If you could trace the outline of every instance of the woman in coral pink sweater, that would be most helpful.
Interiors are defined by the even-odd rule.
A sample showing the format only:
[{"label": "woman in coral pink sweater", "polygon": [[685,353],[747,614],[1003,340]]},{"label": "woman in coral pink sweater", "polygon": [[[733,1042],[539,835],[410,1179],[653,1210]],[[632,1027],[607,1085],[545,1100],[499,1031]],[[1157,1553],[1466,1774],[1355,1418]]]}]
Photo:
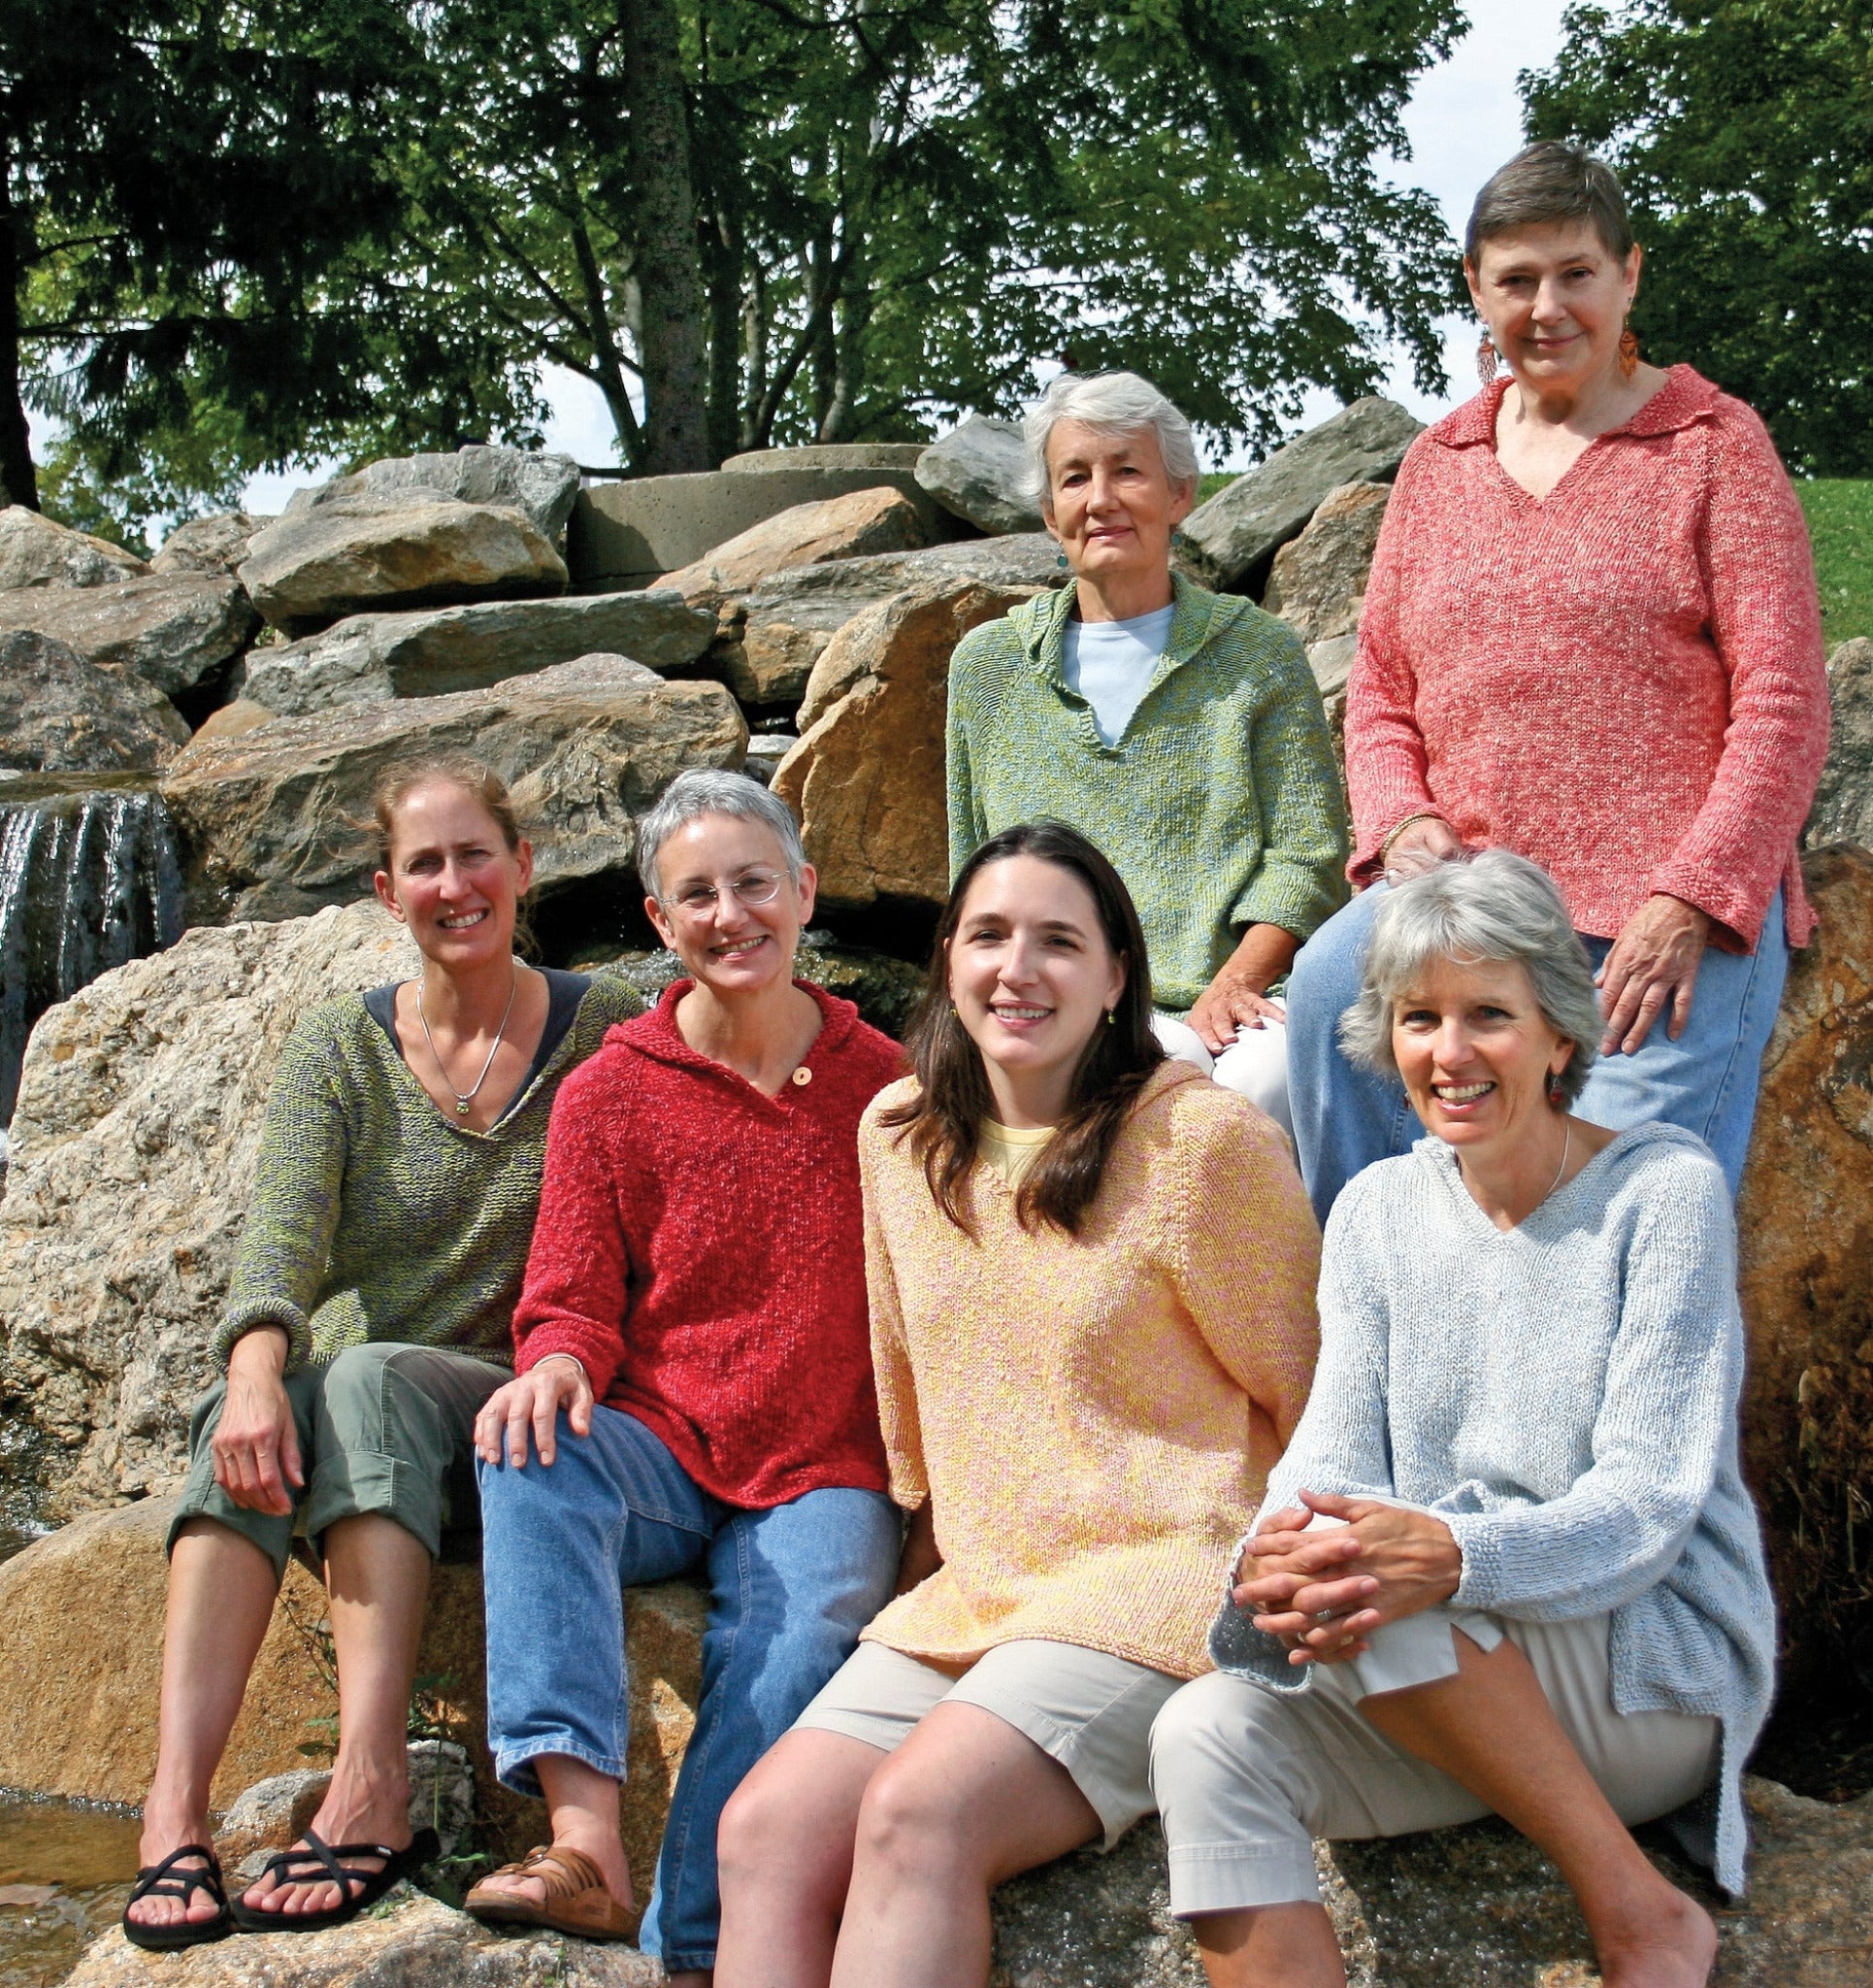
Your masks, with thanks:
[{"label": "woman in coral pink sweater", "polygon": [[[1352,880],[1370,886],[1488,845],[1536,859],[1552,874],[1596,966],[1606,1027],[1580,1110],[1607,1127],[1674,1122],[1712,1146],[1735,1192],[1747,1151],[1761,1058],[1778,1008],[1790,945],[1806,943],[1816,921],[1803,890],[1796,844],[1827,748],[1827,696],[1812,559],[1800,508],[1760,419],[1687,365],[1645,366],[1627,323],[1642,263],[1611,171],[1568,146],[1540,143],[1513,158],[1481,191],[1467,228],[1465,273],[1483,324],[1483,391],[1414,443],[1387,509],[1362,620],[1346,717],[1347,773],[1356,832]],[[1377,896],[1368,889],[1308,942],[1290,980],[1290,1085],[1299,1161],[1321,1218],[1353,1173],[1408,1146],[1422,1132],[1400,1086],[1349,1065],[1335,1033],[1354,998]]]},{"label": "woman in coral pink sweater", "polygon": [[680,776],[641,825],[638,854],[654,923],[693,977],[671,987],[654,1012],[616,1029],[561,1092],[550,1122],[539,1219],[514,1326],[516,1379],[491,1398],[478,1420],[488,1648],[489,1738],[502,1782],[546,1800],[553,1842],[478,1884],[466,1903],[476,1916],[611,1938],[630,1934],[632,1886],[619,1841],[619,1791],[627,1751],[622,1587],[699,1570],[712,1589],[699,1705],[640,1938],[675,1983],[706,1983],[716,1953],[716,1817],[741,1777],[841,1665],[897,1579],[903,1529],[889,1497],[870,1350],[857,1145],[860,1113],[903,1070],[902,1052],[845,1003],[791,977],[795,950],[815,880],[784,805],[742,775],[696,770]]}]

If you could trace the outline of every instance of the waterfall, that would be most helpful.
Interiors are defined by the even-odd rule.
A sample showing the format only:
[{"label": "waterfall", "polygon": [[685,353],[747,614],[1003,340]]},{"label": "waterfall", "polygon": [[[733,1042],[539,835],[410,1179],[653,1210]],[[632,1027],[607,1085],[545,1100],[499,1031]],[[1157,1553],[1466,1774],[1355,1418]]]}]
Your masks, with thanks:
[{"label": "waterfall", "polygon": [[161,797],[147,787],[44,792],[49,782],[36,779],[37,798],[7,799],[0,787],[0,1125],[12,1120],[27,1036],[41,1014],[108,970],[174,944],[183,931],[183,891],[174,827]]}]

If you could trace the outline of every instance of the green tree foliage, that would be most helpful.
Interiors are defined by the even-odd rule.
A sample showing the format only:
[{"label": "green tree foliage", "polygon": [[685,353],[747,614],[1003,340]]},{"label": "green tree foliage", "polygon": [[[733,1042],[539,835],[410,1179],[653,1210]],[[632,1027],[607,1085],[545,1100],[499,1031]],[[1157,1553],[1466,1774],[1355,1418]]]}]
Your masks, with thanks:
[{"label": "green tree foliage", "polygon": [[1552,69],[1521,78],[1530,137],[1574,139],[1596,149],[1621,174],[1649,263],[1633,323],[1650,359],[1692,362],[1761,412],[1791,467],[1824,476],[1863,476],[1873,471],[1873,0],[1638,0],[1615,12],[1587,5],[1566,14],[1564,48]]}]

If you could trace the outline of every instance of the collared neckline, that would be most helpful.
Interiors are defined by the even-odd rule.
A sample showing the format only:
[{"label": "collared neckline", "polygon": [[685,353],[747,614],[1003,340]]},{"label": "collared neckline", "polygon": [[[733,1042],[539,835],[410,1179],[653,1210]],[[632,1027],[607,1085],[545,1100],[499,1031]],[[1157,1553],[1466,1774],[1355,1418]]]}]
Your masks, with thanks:
[{"label": "collared neckline", "polygon": [[[628,1046],[658,1061],[721,1078],[739,1086],[771,1106],[812,1095],[810,1085],[787,1082],[772,1098],[726,1065],[693,1048],[682,1037],[675,1020],[675,1007],[696,983],[686,977],[668,986],[652,1011],[619,1025],[614,1033]],[[859,1021],[856,1005],[797,977],[791,984],[808,994],[820,1009],[822,1025],[800,1066],[816,1074],[849,1040]]]},{"label": "collared neckline", "polygon": [[[1665,381],[1630,419],[1594,439],[1597,443],[1623,436],[1647,437],[1675,431],[1713,414],[1723,390],[1682,361],[1667,369]],[[1431,441],[1453,449],[1482,445],[1494,450],[1498,411],[1511,380],[1505,376],[1495,381],[1426,432]]]}]

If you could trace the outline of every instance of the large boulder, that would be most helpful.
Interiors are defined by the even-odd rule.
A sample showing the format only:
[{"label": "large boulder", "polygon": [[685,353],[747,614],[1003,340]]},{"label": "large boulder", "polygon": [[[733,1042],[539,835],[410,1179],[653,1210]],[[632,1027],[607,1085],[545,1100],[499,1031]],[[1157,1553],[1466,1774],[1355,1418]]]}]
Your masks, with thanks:
[{"label": "large boulder", "polygon": [[1037,497],[1030,490],[1028,453],[1020,427],[1016,423],[974,414],[922,452],[915,469],[919,483],[950,512],[991,534],[1032,533],[1041,530],[1042,519]]},{"label": "large boulder", "polygon": [[659,590],[483,603],[426,611],[352,615],[301,642],[253,650],[246,661],[243,697],[279,714],[296,714],[353,704],[443,695],[483,687],[594,653],[620,654],[660,673],[682,668],[702,657],[716,633],[714,615],[685,605],[675,593]]},{"label": "large boulder", "polygon": [[808,705],[818,714],[772,776],[772,787],[801,817],[806,849],[818,872],[820,899],[833,908],[863,909],[881,899],[942,905],[949,881],[943,752],[948,663],[956,643],[970,628],[1003,614],[1037,590],[966,580],[926,582],[867,610],[838,633],[815,667]]},{"label": "large boulder", "polygon": [[407,501],[355,493],[287,514],[254,539],[238,572],[262,616],[291,633],[309,633],[347,614],[384,608],[441,606],[480,599],[557,593],[565,587],[568,570],[546,536],[521,512],[507,506],[412,497]]},{"label": "large boulder", "polygon": [[129,579],[117,584],[78,587],[34,587],[0,593],[0,629],[29,629],[66,645],[92,663],[122,665],[172,697],[214,674],[246,647],[259,624],[243,586],[224,574],[172,573]]},{"label": "large boulder", "polygon": [[339,476],[318,486],[297,490],[287,505],[291,515],[362,497],[386,499],[397,502],[444,500],[505,507],[522,512],[542,535],[556,543],[564,530],[579,489],[580,474],[576,462],[568,455],[476,444],[450,453],[430,452],[375,461],[354,474]]},{"label": "large boulder", "polygon": [[1822,921],[1815,942],[1792,959],[1782,1010],[1766,1055],[1749,1162],[1739,1203],[1742,1299],[1749,1339],[1744,1417],[1745,1464],[1766,1523],[1788,1662],[1796,1680],[1857,1643],[1858,1662],[1873,1678],[1873,1591],[1867,1581],[1866,1513],[1873,1508],[1873,853],[1844,845],[1807,854],[1803,868]]},{"label": "large boulder", "polygon": [[1325,422],[1296,438],[1195,510],[1181,527],[1179,560],[1184,569],[1204,584],[1225,591],[1258,591],[1277,549],[1299,533],[1324,500],[1339,485],[1356,481],[1390,481],[1423,424],[1393,401],[1371,396],[1355,402]]},{"label": "large boulder", "polygon": [[814,666],[834,634],[864,610],[915,585],[977,582],[994,586],[1041,586],[1064,581],[1057,543],[1043,532],[943,544],[916,551],[849,559],[795,569],[772,577],[741,600],[727,641],[718,647],[726,679],[745,704],[792,705],[802,698]]},{"label": "large boulder", "polygon": [[809,470],[841,472],[877,471],[899,472],[913,471],[925,446],[920,443],[845,443],[771,447],[740,452],[724,459],[720,466],[722,473],[761,475]]},{"label": "large boulder", "polygon": [[677,774],[689,766],[740,767],[747,727],[725,688],[711,681],[667,682],[641,665],[620,656],[591,655],[472,692],[368,704],[275,720],[239,736],[193,740],[167,771],[163,789],[189,850],[199,904],[232,903],[254,886],[272,886],[269,896],[244,904],[304,910],[363,895],[376,863],[371,793],[378,775],[396,762],[436,752],[470,752],[501,774],[537,839],[536,878],[545,895],[632,865],[635,819]]},{"label": "large boulder", "polygon": [[233,574],[246,556],[251,540],[278,520],[276,516],[239,513],[214,514],[181,523],[164,540],[148,569],[155,574],[188,573]]},{"label": "large boulder", "polygon": [[166,697],[150,683],[119,664],[90,662],[66,644],[29,630],[0,631],[0,768],[16,771],[105,773],[154,771],[169,761],[188,739],[188,728]]},{"label": "large boulder", "polygon": [[1286,544],[1274,556],[1263,604],[1267,611],[1290,623],[1301,638],[1323,696],[1332,705],[1342,701],[1356,646],[1357,628],[1390,485],[1363,480],[1340,486],[1325,499],[1299,536]]},{"label": "large boulder", "polygon": [[1835,842],[1852,842],[1864,847],[1873,846],[1873,639],[1861,637],[1838,645],[1828,661],[1832,727],[1828,754],[1804,834],[1805,844],[1812,848]]},{"label": "large boulder", "polygon": [[862,555],[901,552],[924,547],[928,535],[915,507],[895,488],[878,487],[796,507],[757,523],[713,549],[702,561],[666,576],[659,584],[676,591],[693,606],[715,610],[735,594],[747,592],[772,576],[795,568]]},{"label": "large boulder", "polygon": [[66,527],[24,506],[13,505],[0,509],[0,591],[21,588],[100,586],[147,574],[151,569],[129,551],[109,542]]}]

